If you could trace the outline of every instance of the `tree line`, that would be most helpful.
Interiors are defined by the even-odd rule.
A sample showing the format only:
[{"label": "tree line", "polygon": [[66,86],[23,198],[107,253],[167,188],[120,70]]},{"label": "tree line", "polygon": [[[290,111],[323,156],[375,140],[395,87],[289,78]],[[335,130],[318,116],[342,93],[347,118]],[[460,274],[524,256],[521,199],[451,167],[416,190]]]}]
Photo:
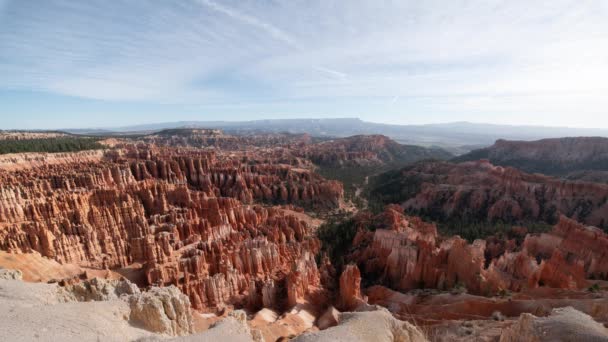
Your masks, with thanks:
[{"label": "tree line", "polygon": [[73,152],[87,150],[102,149],[105,147],[100,144],[96,138],[66,137],[58,137],[54,138],[47,138],[20,140],[0,140],[0,154],[34,152],[47,152],[51,153],[64,152]]}]

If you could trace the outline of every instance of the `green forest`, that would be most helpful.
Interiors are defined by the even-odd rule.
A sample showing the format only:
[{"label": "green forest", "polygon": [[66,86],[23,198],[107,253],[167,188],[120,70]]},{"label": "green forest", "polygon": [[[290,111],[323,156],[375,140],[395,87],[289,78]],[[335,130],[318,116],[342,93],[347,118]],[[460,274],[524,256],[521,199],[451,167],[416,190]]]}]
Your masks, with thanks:
[{"label": "green forest", "polygon": [[100,140],[96,138],[80,137],[59,137],[57,138],[48,138],[21,140],[0,140],[0,154],[31,152],[47,152],[51,153],[62,152],[73,152],[78,151],[100,149],[105,148],[97,141]]}]

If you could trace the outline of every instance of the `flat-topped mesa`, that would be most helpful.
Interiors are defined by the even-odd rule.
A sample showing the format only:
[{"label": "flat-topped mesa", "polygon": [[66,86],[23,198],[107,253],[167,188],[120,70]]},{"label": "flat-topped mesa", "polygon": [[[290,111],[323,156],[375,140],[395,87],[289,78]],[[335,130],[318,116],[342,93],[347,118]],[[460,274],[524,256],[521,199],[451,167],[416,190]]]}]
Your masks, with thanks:
[{"label": "flat-topped mesa", "polygon": [[15,171],[50,165],[70,165],[91,162],[97,162],[103,159],[104,155],[104,150],[92,150],[90,151],[71,152],[59,153],[15,153],[0,155],[0,170],[11,171]]},{"label": "flat-topped mesa", "polygon": [[[417,227],[417,221],[407,217],[393,207],[389,207],[385,212],[372,218],[370,226],[379,227],[373,232],[358,234],[353,243],[354,250],[347,259],[358,264],[364,279],[376,279],[390,288],[406,291],[422,287],[441,289],[465,288],[472,293],[484,295],[495,294],[501,291],[519,291],[523,289],[544,286],[568,289],[581,289],[588,285],[587,279],[605,279],[608,275],[608,236],[597,228],[584,226],[562,216],[551,232],[535,235],[528,235],[522,245],[518,247],[511,241],[499,246],[493,237],[486,240],[476,240],[471,244],[457,236],[441,240],[432,234],[422,235],[421,231],[432,231],[427,224]],[[394,225],[386,225],[388,215]],[[405,221],[409,222],[409,228],[402,228]]]},{"label": "flat-topped mesa", "polygon": [[50,131],[46,132],[19,131],[18,131],[0,131],[0,141],[5,140],[21,140],[42,139],[46,139],[53,138],[69,136],[65,133],[59,132],[54,132]]},{"label": "flat-topped mesa", "polygon": [[0,171],[0,249],[16,253],[38,252],[43,256],[65,263],[98,268],[120,268],[136,263],[142,264],[147,284],[175,285],[188,295],[194,308],[214,310],[227,305],[246,306],[248,296],[252,302],[281,308],[290,304],[280,298],[293,297],[297,302],[320,285],[320,275],[315,262],[320,246],[302,212],[294,213],[294,208],[261,206],[253,203],[292,204],[331,209],[338,206],[343,196],[341,183],[326,180],[307,169],[297,169],[289,165],[268,163],[263,160],[243,159],[240,154],[182,148],[178,149],[143,145],[126,145],[108,152],[100,161],[51,165],[16,171]]},{"label": "flat-topped mesa", "polygon": [[233,151],[248,150],[256,148],[267,148],[303,146],[312,142],[312,138],[307,134],[272,133],[241,135],[236,135],[224,134],[221,130],[215,129],[200,129],[183,128],[179,129],[167,129],[154,134],[143,137],[142,140],[148,143],[169,146],[186,146],[213,149],[218,149],[226,151]]}]

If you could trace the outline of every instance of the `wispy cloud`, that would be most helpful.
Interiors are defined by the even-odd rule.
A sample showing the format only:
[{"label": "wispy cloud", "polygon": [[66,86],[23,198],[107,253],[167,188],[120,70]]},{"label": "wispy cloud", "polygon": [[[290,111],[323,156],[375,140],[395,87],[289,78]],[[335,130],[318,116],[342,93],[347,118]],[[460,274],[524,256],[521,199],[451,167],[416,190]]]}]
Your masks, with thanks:
[{"label": "wispy cloud", "polygon": [[338,71],[323,67],[319,66],[314,66],[313,69],[317,71],[321,72],[335,78],[343,79],[347,77],[347,74]]},{"label": "wispy cloud", "polygon": [[[373,112],[368,118],[385,121],[438,120],[459,115],[458,119],[497,120],[506,113],[525,112],[523,119],[555,117],[565,124],[593,118],[605,103],[608,82],[608,3],[603,0],[555,0],[548,4],[522,0],[504,1],[351,1],[347,3],[327,1],[297,1],[259,2],[196,0],[150,3],[142,0],[69,2],[56,0],[38,2],[0,0],[0,90],[33,90],[64,95],[117,102],[169,103],[218,108],[234,105],[241,111],[250,103],[257,113],[301,112],[312,108],[328,115]],[[375,110],[379,104],[387,106],[378,114]]]},{"label": "wispy cloud", "polygon": [[272,37],[293,47],[298,47],[296,41],[286,33],[273,25],[263,21],[253,16],[244,14],[236,10],[209,0],[197,0],[197,1],[213,10],[221,13],[231,18],[251,26],[265,31]]}]

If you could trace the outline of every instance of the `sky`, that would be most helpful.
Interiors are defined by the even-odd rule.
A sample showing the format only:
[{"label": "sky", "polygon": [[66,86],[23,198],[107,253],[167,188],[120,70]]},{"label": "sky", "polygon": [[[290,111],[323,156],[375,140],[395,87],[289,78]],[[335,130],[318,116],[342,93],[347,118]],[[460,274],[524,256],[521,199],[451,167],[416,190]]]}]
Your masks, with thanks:
[{"label": "sky", "polygon": [[315,1],[287,0],[182,0],[178,1],[108,0],[0,0],[0,129],[103,127],[187,120],[247,120],[281,118],[357,117],[368,121],[401,124],[417,124],[462,121],[511,124],[608,128],[608,0],[424,0]]}]

